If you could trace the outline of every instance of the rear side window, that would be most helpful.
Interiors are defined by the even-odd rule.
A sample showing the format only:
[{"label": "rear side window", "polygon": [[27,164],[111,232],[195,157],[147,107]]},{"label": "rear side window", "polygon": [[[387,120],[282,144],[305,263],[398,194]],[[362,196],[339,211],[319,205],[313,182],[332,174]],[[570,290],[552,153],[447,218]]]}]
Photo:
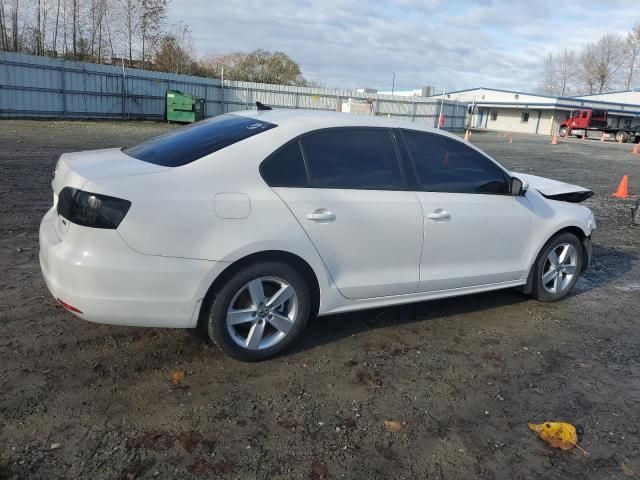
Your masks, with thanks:
[{"label": "rear side window", "polygon": [[415,167],[419,190],[434,192],[491,194],[508,194],[508,186],[505,172],[483,155],[458,141],[439,135],[404,130],[403,136]]},{"label": "rear side window", "polygon": [[137,159],[158,165],[173,167],[185,165],[240,141],[275,127],[277,125],[248,117],[229,114],[225,114],[204,120],[189,126],[153,138],[135,146],[122,150],[128,155]]},{"label": "rear side window", "polygon": [[310,186],[320,188],[375,189],[402,189],[402,180],[396,152],[390,130],[386,129],[354,128],[339,128],[319,131],[303,136],[300,141],[309,172]]},{"label": "rear side window", "polygon": [[307,175],[299,143],[297,140],[288,144],[269,157],[260,167],[260,171],[267,184],[272,187],[308,187]]}]

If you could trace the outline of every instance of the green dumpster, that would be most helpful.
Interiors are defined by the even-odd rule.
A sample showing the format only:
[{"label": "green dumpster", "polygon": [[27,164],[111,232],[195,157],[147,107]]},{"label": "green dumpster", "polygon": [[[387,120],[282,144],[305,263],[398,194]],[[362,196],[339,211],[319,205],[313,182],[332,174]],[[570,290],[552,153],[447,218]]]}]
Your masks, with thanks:
[{"label": "green dumpster", "polygon": [[205,114],[205,102],[204,98],[199,97],[176,90],[168,90],[166,94],[166,120],[169,122],[191,123],[203,119]]}]

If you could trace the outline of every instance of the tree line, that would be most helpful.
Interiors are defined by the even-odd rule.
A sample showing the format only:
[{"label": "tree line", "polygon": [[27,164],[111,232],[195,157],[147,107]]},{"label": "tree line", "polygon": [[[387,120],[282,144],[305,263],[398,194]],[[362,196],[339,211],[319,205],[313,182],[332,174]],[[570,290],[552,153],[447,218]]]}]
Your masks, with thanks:
[{"label": "tree line", "polygon": [[191,33],[189,27],[182,23],[169,25],[166,20],[170,0],[0,0],[0,50],[17,52],[97,63],[125,65],[131,67],[181,74],[186,74],[235,80],[292,85],[310,85],[303,76],[299,65],[283,52],[271,52],[260,49],[250,53],[209,54],[200,59],[196,56]]},{"label": "tree line", "polygon": [[597,40],[586,44],[577,50],[565,48],[555,52],[548,53],[544,60],[541,79],[537,90],[544,94],[554,96],[564,96],[605,93],[616,90],[628,90],[640,85],[640,23],[636,23],[626,36],[610,33],[604,35]]}]

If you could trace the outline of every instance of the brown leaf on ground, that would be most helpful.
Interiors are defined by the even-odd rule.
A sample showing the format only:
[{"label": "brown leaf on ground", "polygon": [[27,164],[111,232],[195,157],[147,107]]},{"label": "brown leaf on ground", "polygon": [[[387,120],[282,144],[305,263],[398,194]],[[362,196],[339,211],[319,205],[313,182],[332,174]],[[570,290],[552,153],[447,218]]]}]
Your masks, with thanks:
[{"label": "brown leaf on ground", "polygon": [[322,463],[316,462],[311,463],[311,469],[310,476],[311,480],[322,480],[327,478],[328,472],[326,466]]},{"label": "brown leaf on ground", "polygon": [[140,447],[158,450],[171,448],[175,442],[175,435],[168,432],[150,431],[132,439],[128,442],[131,447]]},{"label": "brown leaf on ground", "polygon": [[191,466],[191,470],[195,473],[201,473],[212,472],[215,474],[222,475],[232,473],[235,469],[235,465],[229,462],[222,462],[214,464],[210,463],[203,459],[197,459]]},{"label": "brown leaf on ground", "polygon": [[176,370],[172,373],[171,377],[171,381],[173,385],[177,385],[181,383],[185,378],[185,372],[180,370]]},{"label": "brown leaf on ground", "polygon": [[192,431],[181,432],[178,439],[181,446],[190,454],[197,446],[202,439],[202,435],[196,431],[190,430]]},{"label": "brown leaf on ground", "polygon": [[369,373],[363,370],[359,370],[356,374],[356,378],[355,383],[362,386],[378,388],[382,386],[382,381],[378,378],[373,376]]},{"label": "brown leaf on ground", "polygon": [[290,429],[296,428],[298,425],[297,421],[289,419],[285,419],[287,420],[279,420],[277,423],[280,427]]},{"label": "brown leaf on ground", "polygon": [[634,477],[635,475],[635,473],[633,469],[629,467],[626,463],[621,463],[620,468],[621,466],[621,470],[624,476],[630,477]]},{"label": "brown leaf on ground", "polygon": [[405,425],[406,427],[406,423],[405,421],[393,420],[384,420],[384,427],[386,431],[394,433],[400,431]]}]

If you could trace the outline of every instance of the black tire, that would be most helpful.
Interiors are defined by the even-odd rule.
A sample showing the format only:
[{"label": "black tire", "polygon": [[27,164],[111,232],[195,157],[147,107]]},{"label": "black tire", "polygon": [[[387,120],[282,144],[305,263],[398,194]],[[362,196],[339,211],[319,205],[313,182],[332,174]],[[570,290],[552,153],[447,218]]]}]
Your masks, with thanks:
[{"label": "black tire", "polygon": [[564,126],[560,128],[558,133],[560,137],[567,137],[568,135],[569,130],[568,129],[566,126]]},{"label": "black tire", "polygon": [[[311,311],[311,298],[310,289],[303,275],[289,264],[277,261],[263,261],[242,268],[233,274],[231,278],[214,293],[214,300],[206,317],[206,331],[210,340],[230,356],[240,361],[249,362],[261,361],[270,358],[287,349],[299,338],[303,331]],[[295,320],[291,329],[283,338],[273,345],[259,350],[254,350],[240,346],[234,339],[229,329],[234,327],[227,327],[227,313],[231,302],[237,294],[246,295],[240,293],[248,283],[259,278],[275,278],[283,280],[292,287],[297,298]],[[265,329],[270,328],[277,334],[277,330],[270,324],[268,318],[264,317]],[[246,323],[246,329],[254,323]],[[240,300],[239,296],[234,303]]]},{"label": "black tire", "polygon": [[627,142],[629,138],[628,134],[624,131],[618,131],[615,136],[616,142],[620,142],[625,143]]},{"label": "black tire", "polygon": [[[552,302],[560,300],[566,297],[573,289],[581,271],[584,260],[584,254],[583,247],[579,239],[573,233],[565,232],[556,235],[549,240],[541,250],[533,266],[531,274],[533,274],[531,296],[536,299],[545,302]],[[548,258],[552,251],[558,249],[565,244],[572,245],[576,252],[575,273],[572,278],[563,289],[555,293],[548,291],[543,283],[543,274],[549,270]]]}]

